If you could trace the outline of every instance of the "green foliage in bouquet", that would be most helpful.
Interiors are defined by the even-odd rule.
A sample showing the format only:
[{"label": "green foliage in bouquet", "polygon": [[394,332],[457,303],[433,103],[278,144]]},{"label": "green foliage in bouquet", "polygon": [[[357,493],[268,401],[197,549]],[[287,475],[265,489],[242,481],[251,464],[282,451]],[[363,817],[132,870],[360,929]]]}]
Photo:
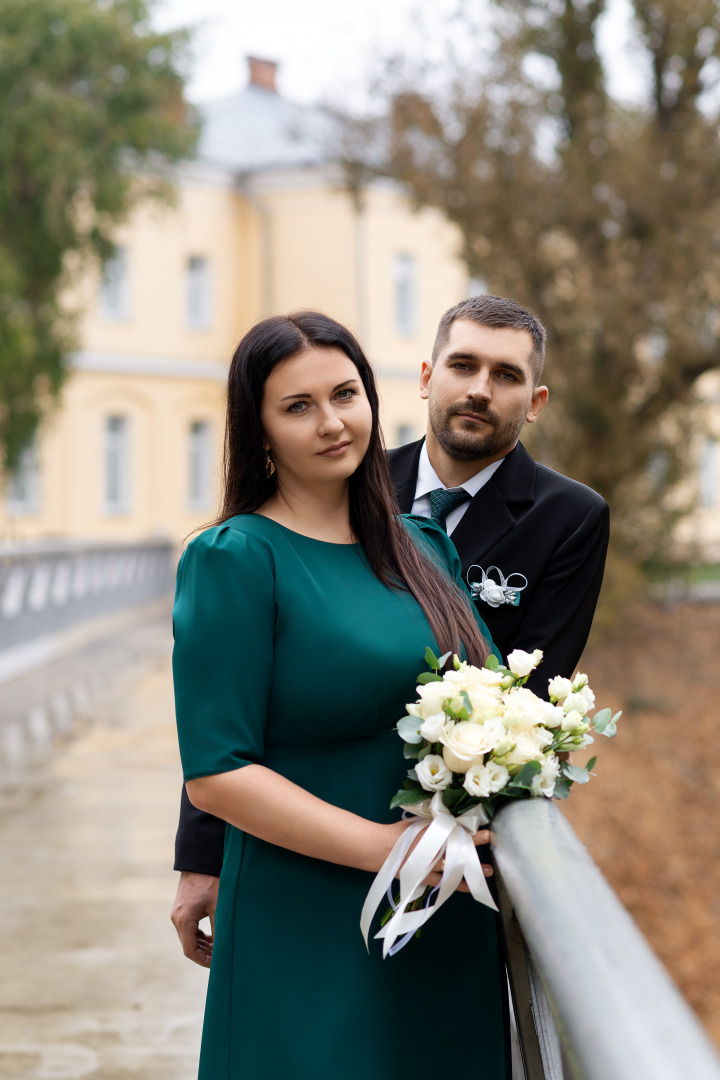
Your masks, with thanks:
[{"label": "green foliage in bouquet", "polygon": [[407,706],[407,713],[396,725],[404,744],[404,758],[415,762],[390,807],[415,807],[440,792],[443,803],[455,817],[480,804],[490,818],[500,799],[539,797],[566,798],[574,783],[588,783],[597,758],[592,757],[584,768],[571,764],[566,755],[593,743],[593,734],[614,737],[620,714],[604,708],[591,719],[589,713],[594,707],[594,697],[586,676],[578,673],[572,680],[557,676],[548,680],[549,701],[540,698],[525,687],[528,677],[542,659],[542,652],[512,651],[505,666],[492,654],[481,669],[453,657],[453,667],[442,673],[450,658],[449,652],[438,658],[429,647],[424,655],[430,670],[418,676],[418,700]]}]

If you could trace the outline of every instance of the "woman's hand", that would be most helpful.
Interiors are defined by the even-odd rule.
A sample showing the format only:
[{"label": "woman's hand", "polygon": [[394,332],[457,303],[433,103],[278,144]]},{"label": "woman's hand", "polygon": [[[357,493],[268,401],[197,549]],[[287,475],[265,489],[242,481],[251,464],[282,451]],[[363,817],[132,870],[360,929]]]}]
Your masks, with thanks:
[{"label": "woman's hand", "polygon": [[[389,851],[402,834],[407,826],[412,823],[412,819],[395,823],[387,827],[391,832],[392,840]],[[432,871],[423,883],[434,887],[440,884],[445,859],[440,859],[437,864],[437,869]],[[472,838],[475,847],[486,845],[490,842],[491,835],[488,829],[484,828],[477,831]],[[481,863],[482,869],[485,877],[493,876],[494,872],[492,865]],[[406,861],[425,832],[420,832],[412,844],[405,861]],[[466,892],[470,891],[466,883],[463,879],[458,886],[456,891]]]}]

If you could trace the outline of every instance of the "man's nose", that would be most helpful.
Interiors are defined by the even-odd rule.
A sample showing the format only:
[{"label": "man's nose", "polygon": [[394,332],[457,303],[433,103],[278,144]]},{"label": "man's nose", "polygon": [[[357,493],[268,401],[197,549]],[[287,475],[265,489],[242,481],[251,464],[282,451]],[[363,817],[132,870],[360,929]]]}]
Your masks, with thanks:
[{"label": "man's nose", "polygon": [[491,383],[489,373],[482,371],[477,371],[467,388],[468,397],[489,400],[491,397]]}]

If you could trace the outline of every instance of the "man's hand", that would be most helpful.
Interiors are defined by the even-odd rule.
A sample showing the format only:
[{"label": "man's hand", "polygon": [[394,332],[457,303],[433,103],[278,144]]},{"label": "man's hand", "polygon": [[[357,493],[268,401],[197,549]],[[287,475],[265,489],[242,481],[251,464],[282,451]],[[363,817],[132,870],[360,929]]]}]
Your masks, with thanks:
[{"label": "man's hand", "polygon": [[[215,916],[219,878],[209,875],[184,871],[180,875],[178,887],[171,913],[171,920],[179,936],[185,956],[204,967],[210,965],[213,947]],[[200,921],[205,917],[209,917],[212,934],[208,935],[198,928]]]}]

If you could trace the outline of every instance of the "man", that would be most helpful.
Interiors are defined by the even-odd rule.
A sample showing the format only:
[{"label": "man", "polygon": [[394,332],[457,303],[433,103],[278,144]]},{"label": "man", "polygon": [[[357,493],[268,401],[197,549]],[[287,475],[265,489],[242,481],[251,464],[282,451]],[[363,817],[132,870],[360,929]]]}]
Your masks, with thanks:
[{"label": "man", "polygon": [[[421,396],[429,401],[426,439],[389,452],[390,467],[401,511],[434,518],[452,536],[477,605],[504,657],[514,648],[543,649],[544,661],[527,685],[542,694],[550,676],[571,676],[585,646],[601,585],[608,539],[608,507],[593,490],[535,463],[518,441],[524,424],[536,421],[547,401],[548,389],[540,384],[545,350],[545,330],[535,317],[512,300],[485,295],[465,301],[448,311],[440,321],[431,361],[421,365]],[[198,931],[198,921],[207,914],[213,920],[225,824],[193,808],[184,792],[176,849],[176,868],[182,871],[172,916],[186,955],[200,964],[209,963],[212,940]]]}]

